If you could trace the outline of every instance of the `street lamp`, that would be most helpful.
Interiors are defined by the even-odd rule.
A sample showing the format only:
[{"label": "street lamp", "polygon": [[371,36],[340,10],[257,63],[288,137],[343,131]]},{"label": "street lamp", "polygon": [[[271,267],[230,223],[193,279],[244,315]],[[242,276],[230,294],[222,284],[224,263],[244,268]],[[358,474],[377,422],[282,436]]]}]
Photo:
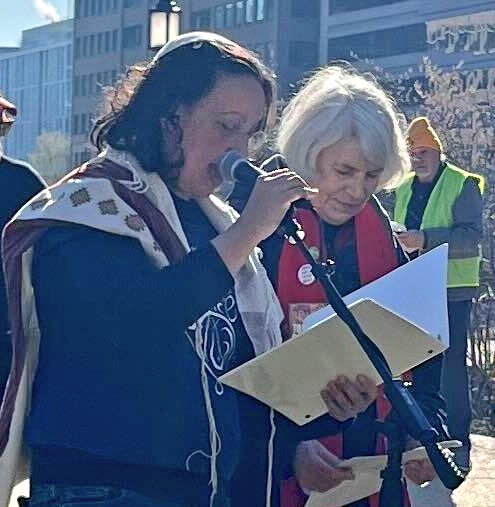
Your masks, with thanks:
[{"label": "street lamp", "polygon": [[179,21],[181,9],[175,0],[158,0],[155,8],[149,10],[149,48],[153,50],[158,50],[170,40],[179,35]]}]

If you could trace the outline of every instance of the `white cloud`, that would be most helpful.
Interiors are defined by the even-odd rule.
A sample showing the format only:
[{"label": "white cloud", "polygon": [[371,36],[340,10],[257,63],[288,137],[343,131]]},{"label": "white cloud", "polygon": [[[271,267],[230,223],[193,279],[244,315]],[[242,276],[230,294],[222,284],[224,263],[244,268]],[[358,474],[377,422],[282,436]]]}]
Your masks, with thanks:
[{"label": "white cloud", "polygon": [[56,8],[53,4],[46,0],[33,0],[34,6],[40,15],[45,19],[51,22],[61,21],[61,17]]}]

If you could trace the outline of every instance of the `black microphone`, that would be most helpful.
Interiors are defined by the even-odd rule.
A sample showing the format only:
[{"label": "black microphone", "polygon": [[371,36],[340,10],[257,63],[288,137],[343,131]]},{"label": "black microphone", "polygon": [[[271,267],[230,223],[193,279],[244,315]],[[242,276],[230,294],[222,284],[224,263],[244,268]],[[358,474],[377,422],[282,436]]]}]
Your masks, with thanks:
[{"label": "black microphone", "polygon": [[[263,163],[262,168],[257,167],[242,156],[241,154],[234,150],[228,150],[219,162],[219,169],[226,187],[230,187],[231,191],[235,188],[236,198],[247,201],[256,183],[257,177],[266,175],[277,169],[288,167],[285,158],[280,154],[276,154],[272,156]],[[303,199],[298,199],[292,203],[292,207],[296,208],[313,209],[310,201]]]},{"label": "black microphone", "polygon": [[[229,150],[222,158],[219,163],[219,169],[226,187],[230,187],[230,191],[235,190],[236,198],[247,202],[259,176],[263,176],[276,169],[286,167],[285,160],[282,155],[276,154],[269,158],[263,165],[263,167],[269,167],[272,169],[267,172],[251,163],[247,160],[239,153],[233,150]],[[312,209],[312,204],[307,200],[303,199],[299,199],[293,202],[283,219],[277,232],[289,239],[297,235],[300,239],[304,239],[304,233],[300,225],[294,217],[295,208],[301,208]]]}]

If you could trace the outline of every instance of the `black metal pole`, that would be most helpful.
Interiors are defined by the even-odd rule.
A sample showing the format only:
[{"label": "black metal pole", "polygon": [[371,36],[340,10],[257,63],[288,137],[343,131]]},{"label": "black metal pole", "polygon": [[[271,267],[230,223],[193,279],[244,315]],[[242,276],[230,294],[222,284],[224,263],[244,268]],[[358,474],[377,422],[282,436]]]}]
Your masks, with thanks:
[{"label": "black metal pole", "polygon": [[402,457],[406,444],[407,434],[401,424],[389,420],[385,422],[376,422],[379,431],[387,437],[387,465],[380,475],[383,480],[379,496],[379,507],[403,507],[404,503],[404,498],[402,474]]},{"label": "black metal pole", "polygon": [[333,283],[328,265],[316,262],[303,241],[299,225],[292,217],[292,208],[283,220],[279,230],[291,244],[298,248],[310,265],[313,273],[324,289],[327,300],[340,318],[349,328],[358,341],[378,372],[384,383],[385,393],[392,406],[393,416],[380,429],[388,438],[388,464],[382,474],[383,482],[380,498],[380,507],[403,507],[402,478],[402,455],[405,449],[406,438],[408,434],[423,444],[439,477],[447,488],[454,489],[460,485],[465,477],[456,465],[437,444],[438,432],[433,428],[412,396],[402,383],[393,380],[390,368],[381,351],[365,333],[347,306]]}]

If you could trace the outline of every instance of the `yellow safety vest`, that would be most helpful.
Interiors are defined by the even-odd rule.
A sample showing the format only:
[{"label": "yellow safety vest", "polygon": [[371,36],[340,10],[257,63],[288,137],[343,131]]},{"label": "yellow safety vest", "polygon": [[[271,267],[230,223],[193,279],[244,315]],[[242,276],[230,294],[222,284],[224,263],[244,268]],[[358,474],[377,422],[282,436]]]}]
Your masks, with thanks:
[{"label": "yellow safety vest", "polygon": [[[443,227],[447,228],[452,226],[453,220],[452,209],[463,188],[465,180],[469,177],[477,179],[481,194],[484,190],[484,178],[480,175],[468,172],[450,164],[446,163],[442,173],[431,193],[422,218],[420,229],[437,228]],[[467,287],[479,287],[479,267],[482,253],[474,257],[449,259],[448,264],[448,275],[447,284],[448,288]],[[412,194],[412,185],[414,178],[414,173],[410,173],[403,184],[395,190],[396,198],[394,216],[394,220],[400,223],[405,223],[408,207]]]}]

